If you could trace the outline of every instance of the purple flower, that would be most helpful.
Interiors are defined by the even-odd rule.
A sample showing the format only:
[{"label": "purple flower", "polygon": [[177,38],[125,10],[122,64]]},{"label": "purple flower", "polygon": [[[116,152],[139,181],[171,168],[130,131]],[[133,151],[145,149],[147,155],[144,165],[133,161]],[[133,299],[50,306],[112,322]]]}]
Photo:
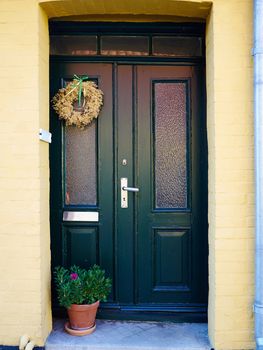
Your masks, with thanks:
[{"label": "purple flower", "polygon": [[78,278],[78,274],[76,273],[71,273],[70,275],[70,279],[73,280],[79,279]]}]

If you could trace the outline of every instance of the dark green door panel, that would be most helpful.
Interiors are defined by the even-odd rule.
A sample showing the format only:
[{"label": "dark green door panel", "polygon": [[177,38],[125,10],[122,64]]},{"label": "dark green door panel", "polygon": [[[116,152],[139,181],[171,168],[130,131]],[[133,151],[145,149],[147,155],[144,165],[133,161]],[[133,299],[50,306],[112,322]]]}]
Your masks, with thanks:
[{"label": "dark green door panel", "polygon": [[[67,82],[73,79],[74,74],[80,75],[88,75],[91,80],[95,80],[98,84],[99,88],[106,92],[104,96],[104,103],[97,124],[96,138],[97,160],[97,205],[87,205],[79,204],[69,205],[64,198],[65,186],[65,143],[65,124],[60,122],[52,109],[50,127],[53,134],[53,140],[50,150],[51,180],[50,207],[51,214],[52,256],[52,267],[60,264],[67,265],[78,264],[87,267],[94,263],[100,264],[114,278],[114,176],[113,161],[114,157],[113,134],[113,101],[112,78],[112,64],[52,62],[51,67],[51,97]],[[95,224],[91,222],[75,222],[63,223],[63,215],[64,211],[99,212],[99,222]],[[115,299],[115,289],[113,288],[112,298]],[[77,153],[71,156],[78,157]],[[81,133],[81,129],[76,132]]]},{"label": "dark green door panel", "polygon": [[71,225],[63,225],[63,243],[64,261],[67,266],[75,264],[88,268],[94,264],[99,264],[99,246],[98,227],[91,227]]},{"label": "dark green door panel", "polygon": [[127,176],[129,185],[134,184],[134,169],[133,146],[134,141],[133,132],[133,67],[129,65],[123,65],[116,68],[116,77],[117,87],[116,95],[117,99],[116,108],[116,136],[117,140],[116,155],[117,163],[116,165],[117,171],[115,183],[117,191],[116,211],[117,215],[116,228],[116,270],[118,297],[117,301],[121,304],[134,304],[134,291],[135,287],[134,276],[134,232],[135,228],[134,217],[134,198],[130,195],[128,199],[128,209],[122,209],[120,205],[121,197],[120,188],[120,179]]},{"label": "dark green door panel", "polygon": [[[204,120],[198,102],[201,98],[197,88],[197,69],[189,66],[180,67],[138,66],[137,71],[137,80],[138,92],[137,96],[138,140],[137,154],[138,184],[141,190],[138,200],[138,263],[137,267],[138,279],[138,302],[145,304],[157,303],[170,304],[182,303],[193,304],[205,304],[207,299],[207,275],[203,273],[205,269],[207,257],[204,253],[206,248],[206,217],[202,214],[207,201],[204,196],[205,190],[205,185],[201,176],[201,165],[200,158],[203,148],[202,140],[200,136],[200,128]],[[166,84],[160,99],[155,99],[155,84]],[[171,169],[170,162],[176,162],[175,157],[183,158],[176,161],[186,170],[180,172],[175,169]],[[157,185],[160,187],[159,191],[164,193],[157,207],[155,198],[158,191]],[[180,126],[176,125],[177,121],[186,125]],[[156,181],[156,173],[162,178]],[[173,171],[177,174],[173,180]],[[185,199],[176,198],[184,195]],[[174,134],[169,134],[174,128]],[[161,151],[155,149],[160,146]],[[177,135],[179,127],[180,135]],[[183,178],[179,182],[178,177]]]},{"label": "dark green door panel", "polygon": [[[51,63],[51,98],[66,81],[70,81],[74,75],[88,75],[90,79],[97,81],[104,94],[104,104],[96,124],[96,185],[97,201],[89,205],[77,204],[67,205],[65,178],[67,164],[65,160],[65,127],[52,110],[50,126],[53,136],[50,152],[51,178],[50,210],[51,220],[52,266],[77,264],[86,267],[96,263],[101,265],[113,279],[113,290],[109,302],[101,306],[100,317],[114,317],[118,318],[199,321],[205,310],[207,301],[207,196],[205,130],[205,120],[203,112],[203,72],[198,66],[138,65],[110,63],[58,62]],[[62,221],[64,211],[99,212],[99,222]],[[121,208],[121,189],[120,180],[124,177],[128,179],[128,186],[140,188],[138,193],[128,192],[128,208]],[[78,150],[78,144],[73,146]]]},{"label": "dark green door panel", "polygon": [[153,290],[157,292],[165,292],[163,291],[172,292],[189,292],[190,276],[191,256],[190,252],[191,246],[190,234],[189,230],[180,230],[154,229],[153,234],[153,269],[154,273],[153,278]]}]

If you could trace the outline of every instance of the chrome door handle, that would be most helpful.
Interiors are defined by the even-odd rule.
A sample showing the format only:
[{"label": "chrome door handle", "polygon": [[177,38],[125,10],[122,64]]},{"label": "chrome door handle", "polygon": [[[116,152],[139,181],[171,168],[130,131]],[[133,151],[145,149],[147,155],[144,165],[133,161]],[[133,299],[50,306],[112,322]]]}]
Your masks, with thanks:
[{"label": "chrome door handle", "polygon": [[124,186],[123,185],[122,190],[132,192],[139,192],[139,188],[133,187],[128,187]]},{"label": "chrome door handle", "polygon": [[122,178],[120,179],[121,195],[121,208],[128,208],[128,192],[138,192],[139,190],[139,188],[133,187],[128,187],[128,179],[126,178]]}]

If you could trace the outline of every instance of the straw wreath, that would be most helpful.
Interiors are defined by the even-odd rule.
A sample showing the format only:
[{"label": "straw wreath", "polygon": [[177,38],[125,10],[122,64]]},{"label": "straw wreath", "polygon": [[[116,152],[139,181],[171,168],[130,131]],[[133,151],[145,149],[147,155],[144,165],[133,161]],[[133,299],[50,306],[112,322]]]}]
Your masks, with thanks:
[{"label": "straw wreath", "polygon": [[[73,81],[64,88],[59,89],[59,90],[52,100],[54,110],[56,111],[58,115],[60,120],[65,120],[67,126],[74,125],[81,129],[90,124],[92,120],[98,117],[100,111],[103,104],[103,93],[97,86],[94,82],[90,81],[83,81],[88,79],[88,76],[82,77],[75,75]],[[78,101],[78,108],[74,107],[74,102]]]}]

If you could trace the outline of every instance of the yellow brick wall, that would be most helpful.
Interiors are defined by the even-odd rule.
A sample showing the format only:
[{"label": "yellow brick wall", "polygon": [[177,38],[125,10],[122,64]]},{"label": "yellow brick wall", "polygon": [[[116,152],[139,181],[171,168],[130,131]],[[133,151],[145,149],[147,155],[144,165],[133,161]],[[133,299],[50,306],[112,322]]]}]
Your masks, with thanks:
[{"label": "yellow brick wall", "polygon": [[254,202],[253,151],[253,119],[252,100],[253,96],[252,63],[251,51],[252,47],[252,1],[242,1],[233,0],[229,1],[215,0],[209,17],[207,21],[207,90],[208,104],[207,108],[208,130],[209,170],[209,281],[210,288],[209,303],[209,333],[212,344],[217,349],[248,349],[253,348],[253,314],[252,310],[254,281],[253,282],[254,258]]},{"label": "yellow brick wall", "polygon": [[209,333],[212,346],[219,350],[253,348],[253,317],[252,313],[253,293],[253,236],[254,232],[253,159],[252,68],[251,50],[252,46],[252,0],[215,0],[210,2],[200,0],[154,1],[150,0],[128,1],[115,0],[104,6],[102,1],[83,2],[79,0],[58,1],[38,0],[0,0],[0,79],[1,83],[0,98],[0,144],[1,148],[0,189],[2,204],[0,208],[0,271],[1,275],[0,292],[0,344],[17,345],[19,336],[26,333],[33,337],[42,346],[51,327],[50,286],[49,182],[48,145],[38,141],[38,128],[48,129],[49,111],[48,40],[48,17],[82,15],[87,19],[112,17],[116,20],[151,20],[173,18],[177,20],[181,16],[188,20],[207,19],[207,114],[209,157]]},{"label": "yellow brick wall", "polygon": [[[49,333],[51,328],[51,297],[50,274],[50,238],[49,215],[49,147],[47,143],[39,142],[39,166],[40,188],[40,241],[41,263],[40,267],[41,273],[41,307],[41,323],[42,339],[45,339]],[[45,130],[49,130],[49,57],[49,44],[48,19],[43,9],[38,6],[38,13],[39,39],[38,43],[39,51],[38,55],[39,63],[39,84],[38,88],[39,98],[39,126]]]},{"label": "yellow brick wall", "polygon": [[1,86],[0,95],[0,138],[1,152],[0,175],[0,196],[1,200],[0,213],[0,268],[1,272],[0,295],[0,344],[17,345],[20,335],[25,334],[31,335],[40,346],[51,329],[50,305],[50,267],[48,206],[49,200],[48,146],[39,142],[38,133],[40,127],[48,129],[48,42],[47,19],[35,0],[17,0],[11,1],[0,0],[0,75]]}]

